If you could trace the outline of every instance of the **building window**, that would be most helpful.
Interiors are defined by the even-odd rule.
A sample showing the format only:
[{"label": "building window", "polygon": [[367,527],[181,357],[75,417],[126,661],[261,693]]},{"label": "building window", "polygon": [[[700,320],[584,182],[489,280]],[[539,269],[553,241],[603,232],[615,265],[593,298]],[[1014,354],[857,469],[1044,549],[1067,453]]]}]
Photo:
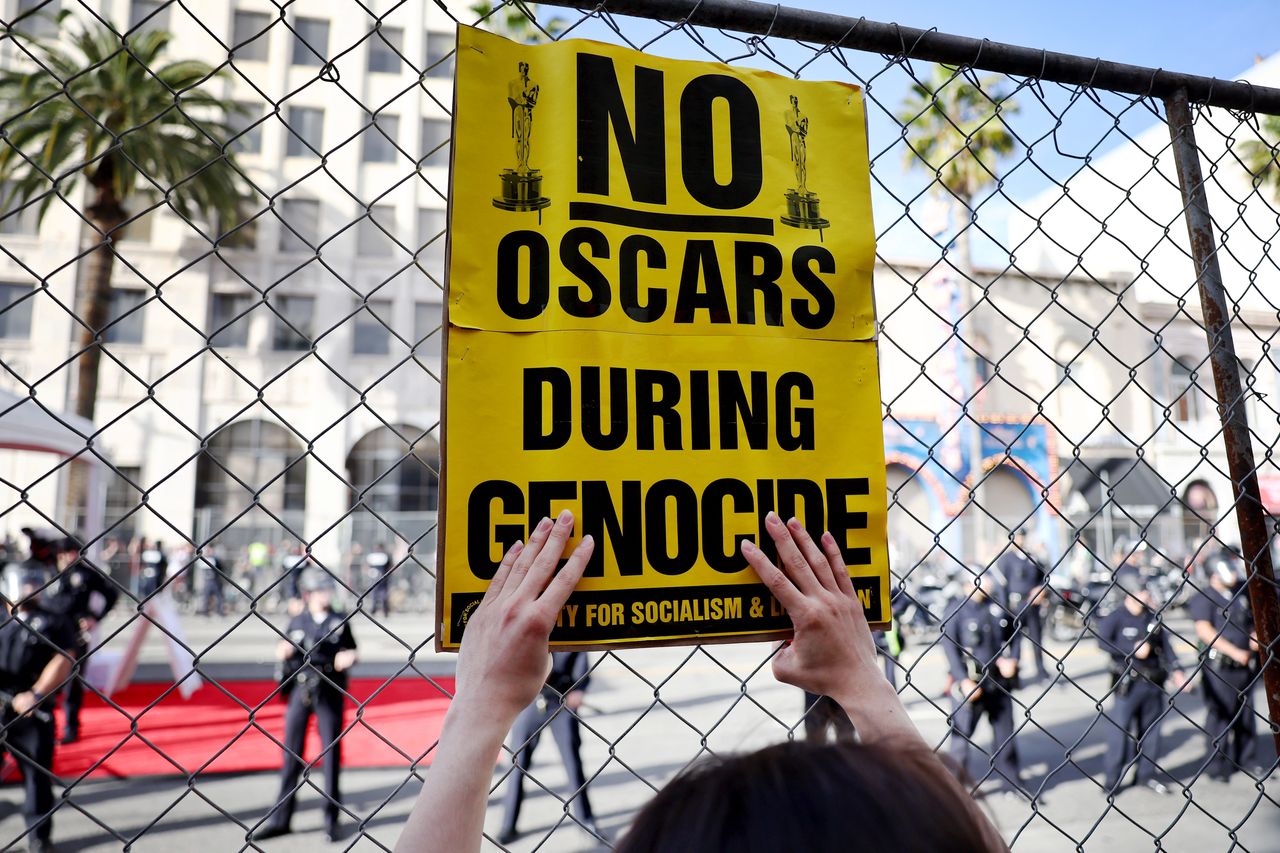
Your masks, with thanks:
[{"label": "building window", "polygon": [[141,243],[150,243],[153,238],[156,221],[165,207],[160,192],[150,187],[137,189],[127,203],[130,218],[123,227],[123,234],[116,238]]},{"label": "building window", "polygon": [[443,275],[446,243],[445,231],[447,218],[445,210],[436,208],[420,208],[418,218],[417,244],[419,261],[430,275],[434,276],[438,279]]},{"label": "building window", "polygon": [[434,355],[439,353],[443,340],[442,319],[442,304],[438,302],[416,302],[414,306],[414,338],[415,348],[418,355]]},{"label": "building window", "polygon": [[279,425],[256,419],[234,423],[225,427],[212,436],[197,462],[196,508],[218,510],[233,517],[256,504],[269,512],[305,510],[306,490],[306,451],[301,442]]},{"label": "building window", "polygon": [[1185,423],[1199,420],[1201,416],[1200,405],[1201,393],[1194,382],[1198,375],[1193,379],[1193,368],[1189,366],[1192,362],[1190,357],[1174,358],[1171,372],[1172,376],[1173,416],[1176,421]]},{"label": "building window", "polygon": [[361,307],[351,319],[352,329],[352,353],[356,355],[386,355],[390,352],[389,345],[391,334],[388,330],[392,313],[392,304],[390,300],[369,300],[366,305]]},{"label": "building window", "polygon": [[314,335],[314,298],[305,296],[283,295],[270,297],[269,301],[276,313],[273,324],[272,349],[279,351],[301,351],[309,349]]},{"label": "building window", "polygon": [[18,0],[17,11],[14,28],[32,37],[41,38],[52,38],[58,35],[58,23],[57,19],[61,0]]},{"label": "building window", "polygon": [[443,167],[447,167],[449,159],[449,144],[451,137],[451,124],[448,118],[424,118],[422,122],[420,148],[423,165]]},{"label": "building window", "polygon": [[444,33],[428,33],[426,41],[426,77],[451,78],[453,74],[455,42],[455,38],[452,34]]},{"label": "building window", "polygon": [[29,285],[13,283],[0,283],[0,338],[9,339],[30,339],[33,298],[31,296],[34,288]]},{"label": "building window", "polygon": [[427,512],[436,510],[438,503],[438,480],[439,450],[435,440],[415,427],[398,424],[394,429],[384,426],[377,428],[357,441],[347,457],[348,480],[353,486],[352,503],[361,502],[364,508],[380,512]]},{"label": "building window", "polygon": [[29,201],[24,208],[21,198],[15,195],[11,195],[14,191],[14,185],[7,183],[0,183],[0,204],[6,205],[0,212],[0,235],[23,235],[32,236],[37,235],[40,201]]},{"label": "building window", "polygon": [[380,27],[368,41],[368,51],[367,70],[372,73],[397,73],[401,71],[404,35],[403,29],[395,27]]},{"label": "building window", "polygon": [[168,30],[171,5],[165,0],[131,0],[130,9],[129,30],[133,31]]},{"label": "building window", "polygon": [[233,58],[237,60],[267,61],[269,57],[269,37],[267,31],[273,19],[265,12],[236,11],[234,15],[232,40]]},{"label": "building window", "polygon": [[137,466],[112,466],[108,473],[104,512],[104,523],[111,531],[111,535],[118,539],[127,541],[133,537],[136,531],[136,512],[141,504],[141,492],[133,484],[141,483],[141,468]]},{"label": "building window", "polygon": [[212,346],[220,348],[245,348],[248,344],[253,304],[258,299],[255,295],[244,293],[213,293],[209,329],[210,336],[209,341]]},{"label": "building window", "polygon": [[286,152],[287,156],[318,156],[323,150],[324,109],[320,108],[290,106],[287,111],[286,123],[290,132],[288,139]]},{"label": "building window", "polygon": [[305,18],[298,18],[294,23],[295,38],[292,53],[292,64],[300,66],[322,66],[327,62],[329,34],[329,23],[323,19]]},{"label": "building window", "polygon": [[362,160],[366,163],[395,163],[398,152],[396,146],[398,138],[399,118],[394,115],[381,114],[374,117],[372,124],[363,131]]},{"label": "building window", "polygon": [[388,205],[373,205],[369,211],[369,215],[357,222],[357,254],[362,256],[379,257],[386,257],[395,254],[396,245],[391,235],[395,235],[395,209]]},{"label": "building window", "polygon": [[311,199],[284,199],[280,205],[281,227],[279,246],[280,252],[313,252],[319,241],[320,221],[320,201]]},{"label": "building window", "polygon": [[232,135],[232,150],[240,154],[256,155],[262,153],[263,105],[251,103],[237,103],[233,109],[227,111],[227,122]]},{"label": "building window", "polygon": [[108,310],[108,323],[102,336],[104,343],[121,344],[142,344],[144,335],[144,313],[143,304],[146,298],[146,292],[139,289],[111,288]]}]

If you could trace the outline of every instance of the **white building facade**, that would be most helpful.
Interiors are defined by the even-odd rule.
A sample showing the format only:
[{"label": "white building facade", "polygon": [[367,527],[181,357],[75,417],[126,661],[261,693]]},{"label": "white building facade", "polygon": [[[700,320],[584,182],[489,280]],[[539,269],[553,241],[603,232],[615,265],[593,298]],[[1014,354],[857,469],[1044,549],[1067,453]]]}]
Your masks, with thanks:
[{"label": "white building facade", "polygon": [[[435,515],[441,312],[452,90],[453,20],[434,3],[365,5],[387,11],[380,19],[345,0],[300,0],[283,9],[265,0],[201,3],[198,22],[182,6],[145,0],[101,0],[85,3],[121,29],[160,27],[174,33],[168,59],[197,59],[224,70],[208,87],[244,112],[234,114],[236,159],[253,189],[242,224],[214,246],[208,223],[187,224],[154,192],[137,195],[127,204],[132,220],[119,243],[96,415],[98,448],[122,474],[107,496],[113,535],[177,541],[217,535],[234,549],[252,541],[307,540],[319,560],[338,562],[353,540],[427,551]],[[72,315],[84,247],[98,242],[77,211],[84,194],[82,188],[53,205],[38,230],[31,213],[5,211],[0,220],[0,319],[0,357],[5,388],[63,411],[72,406],[77,324]],[[49,459],[5,452],[0,463],[12,507],[5,517],[6,533],[56,515],[61,524],[65,479]],[[36,0],[3,0],[5,20],[40,5]],[[88,19],[80,4],[65,2],[68,28]],[[57,24],[28,20],[29,30],[56,38]],[[20,62],[9,47],[4,63]]]}]

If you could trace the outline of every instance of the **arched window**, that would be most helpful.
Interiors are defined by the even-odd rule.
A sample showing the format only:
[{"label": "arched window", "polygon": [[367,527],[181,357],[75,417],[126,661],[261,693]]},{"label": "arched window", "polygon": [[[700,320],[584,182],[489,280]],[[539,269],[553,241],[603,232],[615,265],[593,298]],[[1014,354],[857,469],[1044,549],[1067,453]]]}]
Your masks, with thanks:
[{"label": "arched window", "polygon": [[197,472],[196,509],[218,510],[230,514],[237,513],[252,505],[255,497],[263,509],[275,513],[306,510],[306,452],[301,442],[284,428],[272,422],[254,419],[234,423],[224,427],[212,436],[205,451],[198,457]]},{"label": "arched window", "polygon": [[434,512],[438,505],[438,477],[439,451],[435,439],[418,428],[407,425],[398,425],[394,428],[380,427],[363,436],[352,448],[346,462],[348,479],[353,489],[352,502],[362,501],[364,506],[377,512]]}]

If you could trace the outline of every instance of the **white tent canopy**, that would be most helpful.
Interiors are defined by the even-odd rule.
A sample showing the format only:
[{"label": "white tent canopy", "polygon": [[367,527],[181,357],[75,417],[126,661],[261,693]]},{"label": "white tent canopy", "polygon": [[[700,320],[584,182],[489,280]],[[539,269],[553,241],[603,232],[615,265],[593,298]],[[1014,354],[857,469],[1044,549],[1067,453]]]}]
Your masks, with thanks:
[{"label": "white tent canopy", "polygon": [[[35,398],[0,390],[0,449],[38,453],[47,453],[65,457],[75,456],[77,462],[88,464],[88,495],[85,533],[96,536],[103,530],[103,515],[105,500],[105,483],[102,475],[107,465],[97,453],[84,452],[88,438],[97,430],[91,421],[74,415],[59,413],[52,414],[39,404]],[[45,515],[56,516],[56,507],[45,508]]]}]

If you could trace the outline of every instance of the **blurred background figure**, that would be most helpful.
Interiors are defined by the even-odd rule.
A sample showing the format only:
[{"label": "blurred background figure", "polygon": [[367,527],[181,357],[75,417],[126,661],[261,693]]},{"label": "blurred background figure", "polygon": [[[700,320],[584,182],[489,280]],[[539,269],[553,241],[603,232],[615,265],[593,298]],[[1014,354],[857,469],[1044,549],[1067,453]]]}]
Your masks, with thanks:
[{"label": "blurred background figure", "polygon": [[290,833],[299,780],[306,763],[303,757],[307,727],[312,715],[316,717],[325,782],[325,832],[329,842],[339,839],[341,743],[342,722],[349,671],[357,660],[356,643],[347,617],[332,608],[333,580],[321,569],[310,567],[299,580],[300,593],[305,597],[305,611],[294,615],[277,647],[281,693],[287,700],[280,792],[275,807],[252,837],[256,841]]},{"label": "blurred background figure", "polygon": [[199,599],[198,612],[202,615],[226,615],[226,588],[228,581],[228,567],[223,557],[221,545],[211,544],[204,548],[198,564],[201,568],[199,583]]},{"label": "blurred background figure", "polygon": [[371,600],[370,611],[375,616],[380,610],[385,617],[390,615],[390,579],[389,575],[392,563],[390,554],[382,543],[377,543],[365,557],[367,588]]},{"label": "blurred background figure", "polygon": [[164,549],[163,543],[157,539],[148,547],[143,539],[139,554],[139,579],[137,593],[139,599],[144,600],[154,595],[166,581],[169,562]]},{"label": "blurred background figure", "polygon": [[116,603],[119,594],[116,586],[82,556],[81,545],[75,537],[64,537],[59,540],[57,547],[57,574],[45,596],[47,610],[62,616],[75,632],[75,668],[63,692],[65,719],[61,743],[70,744],[78,740],[85,685],[84,677],[90,651],[97,643],[97,626]]},{"label": "blurred background figure", "polygon": [[[985,715],[994,733],[991,766],[1000,787],[1012,791],[1019,790],[1021,779],[1014,740],[1012,692],[1017,683],[1017,661],[1007,655],[1013,634],[1013,622],[1002,602],[987,590],[986,579],[970,574],[965,581],[966,599],[947,619],[943,632],[943,645],[948,659],[954,708],[951,718],[951,756],[961,769],[966,769],[976,727]],[[975,778],[981,780],[988,774],[979,772]]]},{"label": "blurred background figure", "polygon": [[55,806],[52,789],[55,736],[51,697],[66,684],[71,673],[77,641],[75,627],[64,617],[42,607],[41,594],[53,580],[53,562],[58,535],[24,528],[30,542],[30,557],[5,567],[3,578],[3,593],[10,616],[0,624],[0,703],[4,703],[0,726],[0,759],[6,751],[20,767],[26,792],[22,812],[30,838],[29,850],[38,853],[53,851],[51,813]]},{"label": "blurred background figure", "polygon": [[1164,685],[1171,675],[1175,689],[1180,689],[1186,681],[1159,612],[1154,609],[1154,598],[1137,567],[1125,564],[1115,575],[1116,591],[1124,597],[1120,605],[1105,616],[1097,627],[1099,647],[1110,656],[1114,700],[1108,716],[1113,725],[1108,729],[1104,786],[1112,796],[1120,792],[1124,778],[1135,762],[1137,782],[1160,794],[1169,794],[1169,788],[1158,778],[1160,751],[1160,727],[1171,698],[1164,693]]},{"label": "blurred background figure", "polygon": [[578,717],[590,679],[588,657],[586,652],[558,652],[552,654],[552,669],[535,702],[524,709],[517,718],[510,737],[510,742],[516,751],[513,757],[513,769],[503,799],[504,811],[502,827],[497,840],[504,845],[519,837],[517,826],[524,795],[524,777],[532,763],[532,757],[543,731],[549,727],[565,766],[571,791],[568,796],[574,816],[587,831],[600,838],[587,792],[587,785],[580,755],[581,739]]},{"label": "blurred background figure", "polygon": [[1210,778],[1226,783],[1237,770],[1251,771],[1258,778],[1263,772],[1256,764],[1257,744],[1252,690],[1259,662],[1259,646],[1245,581],[1244,565],[1230,550],[1223,550],[1205,561],[1206,584],[1188,606],[1202,650],[1202,680],[1206,710],[1205,732],[1208,743],[1204,767]]},{"label": "blurred background figure", "polygon": [[1026,528],[1021,528],[1014,534],[1012,546],[1000,557],[999,566],[1007,584],[1007,607],[1014,620],[1014,632],[1009,655],[1020,664],[1024,645],[1029,646],[1035,666],[1035,680],[1046,680],[1049,676],[1044,664],[1043,638],[1044,606],[1048,590],[1048,575],[1042,563],[1031,554]]}]

